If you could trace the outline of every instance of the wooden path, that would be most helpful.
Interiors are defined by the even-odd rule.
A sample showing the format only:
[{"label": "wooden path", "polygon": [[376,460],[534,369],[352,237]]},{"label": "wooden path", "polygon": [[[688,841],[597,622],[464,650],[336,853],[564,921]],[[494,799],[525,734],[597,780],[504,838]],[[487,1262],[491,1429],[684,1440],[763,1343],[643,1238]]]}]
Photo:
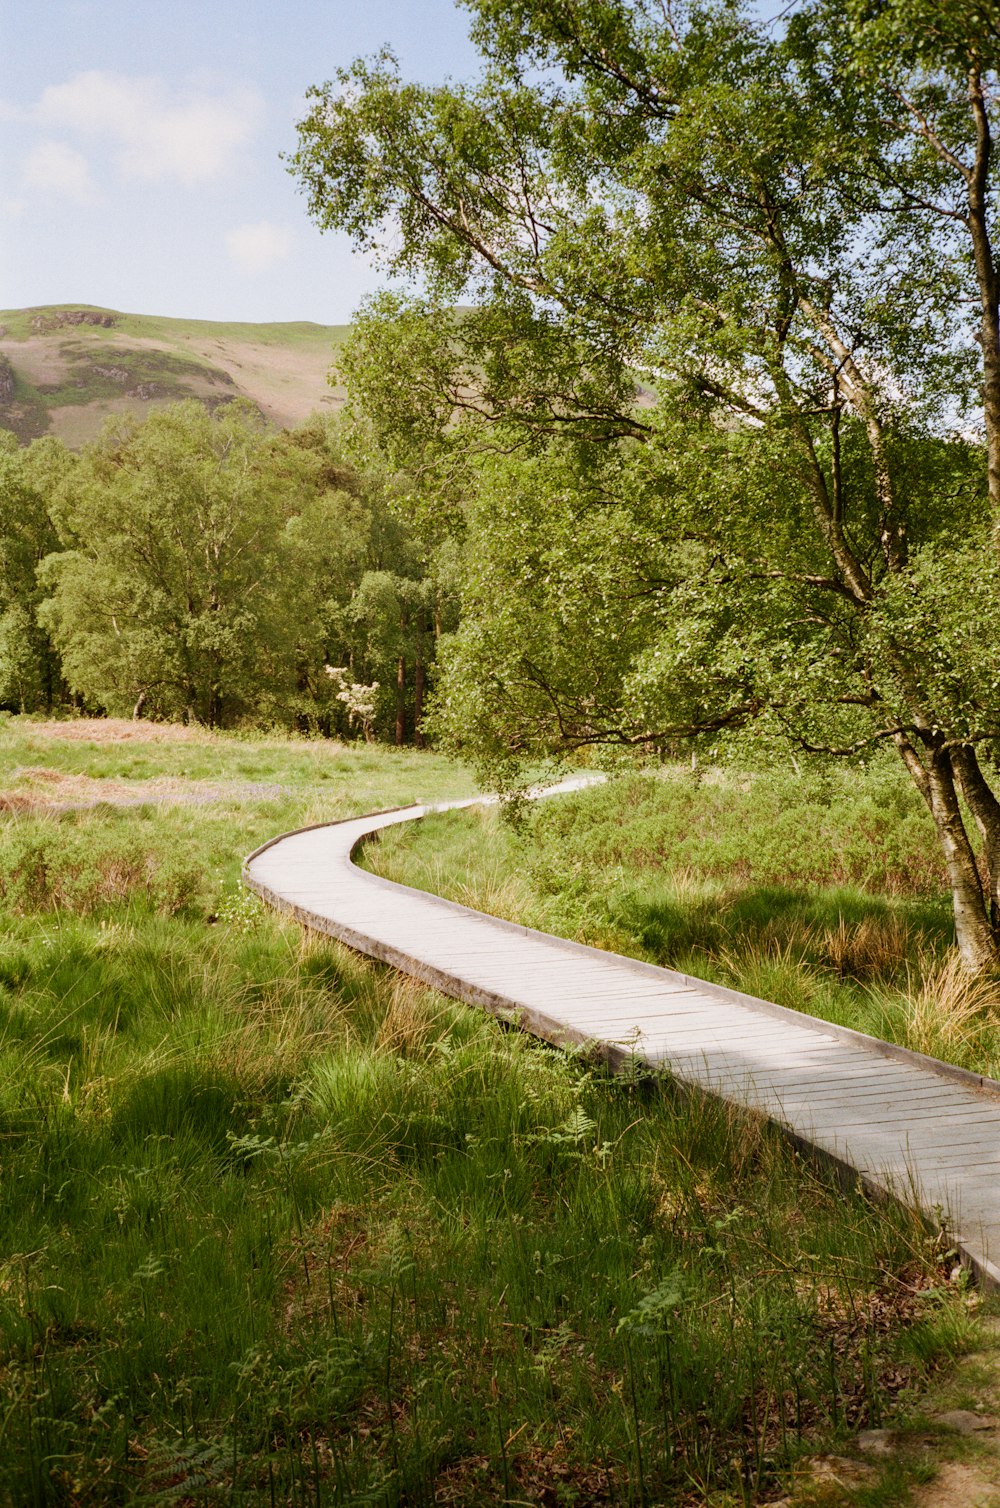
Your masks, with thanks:
[{"label": "wooden path", "polygon": [[293,832],[257,849],[244,864],[244,880],[262,898],[305,924],[471,1005],[483,1007],[558,1045],[591,1043],[616,1068],[634,1055],[654,1068],[732,1102],[764,1112],[800,1145],[854,1172],[872,1189],[893,1194],[932,1217],[945,1210],[956,1247],[982,1284],[1000,1288],[1000,1084],[884,1042],[682,974],[527,929],[368,873],[352,864],[352,855],[366,838],[385,827],[472,801],[433,807],[417,806]]}]

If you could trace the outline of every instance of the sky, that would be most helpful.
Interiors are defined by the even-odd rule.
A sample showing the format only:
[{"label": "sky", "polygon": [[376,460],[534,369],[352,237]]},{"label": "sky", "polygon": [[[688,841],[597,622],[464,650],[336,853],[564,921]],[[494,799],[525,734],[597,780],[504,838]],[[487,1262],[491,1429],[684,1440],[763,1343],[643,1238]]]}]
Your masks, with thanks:
[{"label": "sky", "polygon": [[279,156],[296,146],[295,122],[304,113],[306,88],[332,78],[337,68],[389,42],[408,77],[430,82],[474,75],[477,58],[467,39],[467,14],[447,0],[0,0],[0,307],[9,309],[59,303],[87,303],[135,313],[221,320],[347,322],[363,296],[385,279],[338,234],[321,233],[308,221],[304,199]]}]

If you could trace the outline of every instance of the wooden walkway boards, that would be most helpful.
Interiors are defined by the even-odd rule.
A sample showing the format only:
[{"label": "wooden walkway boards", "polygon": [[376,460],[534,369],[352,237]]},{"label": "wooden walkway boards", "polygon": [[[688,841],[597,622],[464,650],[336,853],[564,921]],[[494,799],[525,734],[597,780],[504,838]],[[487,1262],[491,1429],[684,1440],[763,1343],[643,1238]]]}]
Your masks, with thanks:
[{"label": "wooden walkway boards", "polygon": [[275,839],[247,858],[243,878],[262,898],[298,920],[467,1003],[485,1008],[558,1045],[592,1043],[614,1067],[633,1055],[678,1080],[770,1116],[799,1144],[857,1173],[870,1188],[891,1194],[932,1216],[945,1210],[956,1247],[984,1285],[1000,1288],[1000,1084],[880,1041],[688,976],[520,927],[369,873],[354,866],[351,856],[366,837],[388,826],[447,808],[417,806],[303,830]]}]

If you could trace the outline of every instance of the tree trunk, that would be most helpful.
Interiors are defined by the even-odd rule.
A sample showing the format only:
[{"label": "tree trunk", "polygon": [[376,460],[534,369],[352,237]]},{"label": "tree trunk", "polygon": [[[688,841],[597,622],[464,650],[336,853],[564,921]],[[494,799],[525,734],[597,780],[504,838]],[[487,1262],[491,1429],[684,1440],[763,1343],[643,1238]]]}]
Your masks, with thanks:
[{"label": "tree trunk", "polygon": [[43,693],[47,712],[51,712],[54,700],[55,680],[52,651],[47,636],[43,641],[42,659],[43,673]]},{"label": "tree trunk", "polygon": [[983,368],[983,403],[987,446],[989,498],[994,512],[994,524],[1000,526],[1000,285],[989,227],[991,160],[994,154],[989,115],[980,67],[976,63],[969,74],[969,98],[976,130],[976,148],[975,159],[967,178],[968,225],[980,298],[980,339]]},{"label": "tree trunk", "polygon": [[415,652],[414,681],[414,743],[419,748],[425,747],[425,739],[421,727],[425,682],[425,669],[423,655],[424,623],[423,613],[417,616]]},{"label": "tree trunk", "polygon": [[1000,939],[1000,803],[984,776],[973,745],[963,745],[951,750],[951,762],[965,799],[982,837],[990,924],[996,938]]},{"label": "tree trunk", "polygon": [[970,970],[978,973],[1000,968],[1000,941],[990,922],[984,893],[974,853],[964,826],[955,784],[951,760],[947,751],[936,749],[931,752],[926,770],[928,790],[927,798],[947,867],[952,891],[957,945],[963,961]]},{"label": "tree trunk", "polygon": [[401,653],[397,659],[395,744],[400,747],[405,741],[405,692],[406,678],[405,657]]},{"label": "tree trunk", "polygon": [[[952,894],[957,946],[967,967],[978,973],[1000,969],[1000,936],[991,922],[975,856],[964,825],[955,782],[957,752],[926,746],[925,763],[906,734],[900,732],[893,737],[896,749],[930,811],[945,860]],[[972,784],[971,766],[967,766],[969,777]]]},{"label": "tree trunk", "polygon": [[142,690],[139,695],[133,707],[132,720],[141,720],[146,702],[146,691]]}]

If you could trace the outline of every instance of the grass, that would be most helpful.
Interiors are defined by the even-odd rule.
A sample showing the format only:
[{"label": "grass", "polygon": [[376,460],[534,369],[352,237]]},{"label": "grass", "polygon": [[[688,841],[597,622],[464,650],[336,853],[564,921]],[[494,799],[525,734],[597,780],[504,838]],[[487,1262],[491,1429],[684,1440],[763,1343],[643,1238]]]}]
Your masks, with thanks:
[{"label": "grass", "polygon": [[[760,1121],[635,1074],[618,1081],[281,922],[236,886],[239,857],[263,837],[298,823],[467,790],[467,776],[431,755],[273,739],[256,740],[11,719],[0,733],[0,767],[16,787],[25,767],[116,781],[260,782],[281,795],[221,795],[213,804],[7,815],[0,864],[0,1503],[563,1504],[741,1504],[772,1499],[802,1459],[917,1402],[928,1379],[973,1342],[977,1323],[963,1287],[948,1282],[948,1243],[905,1213],[834,1186]],[[906,1473],[889,1463],[881,1503],[905,1491]],[[496,868],[491,881],[511,898],[526,879]]]},{"label": "grass", "polygon": [[530,925],[639,957],[1000,1077],[1000,994],[995,983],[970,980],[952,949],[953,914],[932,829],[903,776],[887,765],[868,772],[751,776],[715,771],[706,779],[681,770],[628,778],[529,808],[517,827],[489,808],[435,817],[414,827],[387,832],[365,860],[384,874]]},{"label": "grass", "polygon": [[[26,340],[39,332],[34,321],[42,319],[44,332],[77,333],[84,327],[88,336],[98,340],[114,340],[116,332],[153,339],[174,338],[181,340],[204,337],[271,344],[321,344],[325,348],[343,341],[350,327],[321,325],[309,321],[265,323],[207,321],[125,313],[83,304],[64,304],[0,311],[0,321],[6,328],[5,340]],[[57,322],[59,313],[82,310],[115,315],[114,326],[60,326]]]}]

